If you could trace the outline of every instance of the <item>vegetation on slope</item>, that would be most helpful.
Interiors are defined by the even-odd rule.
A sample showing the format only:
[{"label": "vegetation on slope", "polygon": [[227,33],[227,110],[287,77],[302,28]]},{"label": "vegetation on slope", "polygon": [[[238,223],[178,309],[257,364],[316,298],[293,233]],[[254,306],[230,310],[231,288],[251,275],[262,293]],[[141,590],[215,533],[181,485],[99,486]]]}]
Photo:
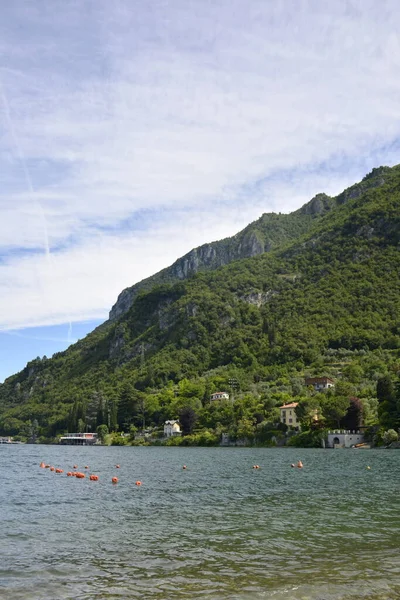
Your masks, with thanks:
[{"label": "vegetation on slope", "polygon": [[373,170],[360,182],[343,191],[340,195],[335,198],[330,197],[325,194],[319,194],[298,210],[290,214],[267,213],[232,237],[201,246],[192,250],[167,268],[122,291],[110,312],[110,319],[115,320],[128,311],[132,305],[133,300],[140,291],[148,291],[157,285],[174,283],[187,278],[199,272],[206,272],[231,263],[236,260],[252,257],[279,248],[297,239],[310,230],[318,219],[329,211],[353,198],[358,197],[368,190],[383,185],[392,178],[391,168],[386,167],[380,167]]}]

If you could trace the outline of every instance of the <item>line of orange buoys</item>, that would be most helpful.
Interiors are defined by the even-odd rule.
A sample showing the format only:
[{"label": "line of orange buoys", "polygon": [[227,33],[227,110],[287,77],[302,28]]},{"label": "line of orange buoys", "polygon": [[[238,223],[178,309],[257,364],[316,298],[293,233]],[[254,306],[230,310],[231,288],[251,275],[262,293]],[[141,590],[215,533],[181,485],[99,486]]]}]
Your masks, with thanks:
[{"label": "line of orange buoys", "polygon": [[[83,472],[77,471],[79,465],[73,465],[73,471],[67,471],[66,476],[69,477],[74,477],[78,479],[82,479],[86,478],[86,474]],[[51,472],[62,473],[65,471],[60,468],[56,468],[45,463],[41,462],[39,466],[42,468],[48,468]],[[91,481],[99,481],[99,476],[94,474],[90,474],[88,478]],[[114,476],[111,480],[112,484],[117,484],[119,481],[118,477]],[[142,486],[142,481],[138,480],[134,483],[138,487]],[[120,465],[118,463],[114,468],[120,469]],[[183,470],[187,469],[187,465],[183,465]],[[83,468],[88,469],[90,468],[87,465]],[[258,465],[252,468],[260,468]]]},{"label": "line of orange buoys", "polygon": [[[69,477],[74,477],[78,479],[85,479],[87,475],[83,472],[77,471],[78,467],[77,465],[73,465],[73,471],[67,471],[66,476]],[[43,462],[41,462],[39,466],[42,468],[48,468],[51,472],[60,473],[60,474],[64,473],[64,469],[54,467]],[[88,479],[91,481],[99,481],[99,475],[93,474],[88,475]],[[112,479],[112,483],[117,483],[119,478],[114,477]],[[89,469],[89,466],[85,466],[84,469]],[[136,481],[136,486],[138,483]],[[119,469],[119,464],[118,467]]]},{"label": "line of orange buoys", "polygon": [[[82,479],[86,478],[86,474],[82,472],[77,471],[78,467],[77,465],[73,465],[74,471],[69,471],[65,474],[69,477],[74,477],[78,479]],[[65,471],[60,468],[56,468],[45,463],[41,461],[40,466],[42,468],[46,468],[53,472],[58,473],[62,473]],[[99,476],[94,474],[90,474],[88,478],[91,481],[99,481]],[[303,464],[300,459],[296,464],[291,464],[291,467],[303,468]],[[118,477],[114,476],[111,480],[112,484],[117,484],[119,481]],[[251,467],[255,470],[259,470],[261,467],[257,463]],[[134,483],[138,487],[142,486],[142,481],[138,480]],[[186,471],[187,466],[183,464],[182,469]],[[118,463],[114,468],[120,469],[120,465]],[[87,466],[84,467],[87,471],[90,467],[86,465]],[[370,469],[369,465],[366,469]]]}]

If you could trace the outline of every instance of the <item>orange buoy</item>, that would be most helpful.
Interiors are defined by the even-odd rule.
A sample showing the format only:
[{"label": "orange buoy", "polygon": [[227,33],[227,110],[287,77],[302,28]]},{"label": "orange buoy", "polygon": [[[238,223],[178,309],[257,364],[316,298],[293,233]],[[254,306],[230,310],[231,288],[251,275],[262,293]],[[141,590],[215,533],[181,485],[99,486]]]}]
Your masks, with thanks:
[{"label": "orange buoy", "polygon": [[187,468],[186,464],[185,466],[184,464],[182,468],[184,469],[182,470],[184,470],[188,469]]},{"label": "orange buoy", "polygon": [[112,483],[114,484],[118,483],[118,478],[116,477],[112,477]]},{"label": "orange buoy", "polygon": [[64,472],[63,469],[57,468],[55,470],[56,473],[62,473]]},{"label": "orange buoy", "polygon": [[120,465],[115,465],[115,468],[119,469],[120,467]]},{"label": "orange buoy", "polygon": [[302,461],[299,460],[296,466],[298,467],[296,468],[303,468],[303,464]]},{"label": "orange buoy", "polygon": [[67,476],[70,477],[74,474],[71,472],[67,472]]},{"label": "orange buoy", "polygon": [[91,474],[89,478],[92,481],[98,481],[99,477],[97,475],[93,474]]},{"label": "orange buoy", "polygon": [[43,462],[40,463],[40,468],[45,468],[45,463]]},{"label": "orange buoy", "polygon": [[50,471],[55,471],[55,467],[53,466],[51,466],[50,469]]},{"label": "orange buoy", "polygon": [[80,472],[79,471],[76,475],[76,478],[83,479],[81,478],[85,478],[85,474]]},{"label": "orange buoy", "polygon": [[136,481],[135,485],[136,483],[136,486],[141,486],[142,485],[141,481]]}]

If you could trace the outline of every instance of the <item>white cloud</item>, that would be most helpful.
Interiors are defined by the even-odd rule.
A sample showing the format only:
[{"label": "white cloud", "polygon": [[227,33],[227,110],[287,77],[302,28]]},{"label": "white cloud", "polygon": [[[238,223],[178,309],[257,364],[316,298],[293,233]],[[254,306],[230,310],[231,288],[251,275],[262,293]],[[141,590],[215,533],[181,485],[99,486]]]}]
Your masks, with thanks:
[{"label": "white cloud", "polygon": [[[378,164],[398,163],[396,142],[400,133],[399,81],[400,49],[398,38],[400,15],[395,0],[377,4],[369,0],[325,4],[314,1],[294,2],[196,1],[168,3],[156,0],[144,3],[102,1],[94,3],[57,3],[57,10],[40,10],[21,1],[6,10],[3,20],[1,79],[12,121],[11,125],[4,104],[0,145],[0,169],[3,174],[0,195],[0,252],[18,251],[0,263],[0,327],[5,328],[105,316],[121,289],[162,268],[195,245],[232,234],[265,211],[292,211],[320,190],[335,194]],[[44,248],[48,236],[51,258],[30,251]],[[162,215],[152,221],[141,212],[154,210]],[[119,225],[131,219],[132,232]],[[34,191],[24,178],[24,163]],[[134,219],[143,219],[138,232]]]}]

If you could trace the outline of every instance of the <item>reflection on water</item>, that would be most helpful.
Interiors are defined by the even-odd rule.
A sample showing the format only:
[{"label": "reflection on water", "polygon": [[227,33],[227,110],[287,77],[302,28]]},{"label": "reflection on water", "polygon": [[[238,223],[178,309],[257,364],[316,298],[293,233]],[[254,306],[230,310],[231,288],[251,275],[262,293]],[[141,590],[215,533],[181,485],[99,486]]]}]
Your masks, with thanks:
[{"label": "reflection on water", "polygon": [[[286,449],[83,448],[48,446],[2,446],[0,450],[1,479],[0,496],[0,599],[51,599],[188,599],[361,600],[393,600],[400,597],[399,518],[399,474],[400,451],[334,451]],[[66,472],[73,464],[88,465],[101,479],[97,482],[66,477]],[[38,467],[42,460],[65,469],[62,475]],[[304,461],[304,470],[289,468],[299,457]],[[118,462],[119,485],[110,484]],[[260,464],[261,470],[252,470],[252,464]],[[137,479],[144,484],[140,487],[134,486]]]}]

